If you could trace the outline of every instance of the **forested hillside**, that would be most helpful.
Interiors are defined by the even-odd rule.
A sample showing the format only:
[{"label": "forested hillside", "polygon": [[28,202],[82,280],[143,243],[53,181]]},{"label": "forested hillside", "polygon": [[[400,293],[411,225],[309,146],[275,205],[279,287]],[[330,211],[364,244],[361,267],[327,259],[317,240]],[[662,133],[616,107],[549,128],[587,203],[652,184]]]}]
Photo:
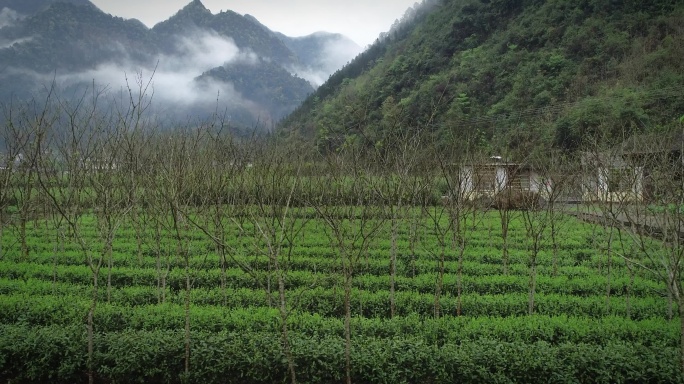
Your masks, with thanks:
[{"label": "forested hillside", "polygon": [[320,148],[332,149],[343,145],[382,146],[384,138],[398,130],[429,130],[441,144],[472,143],[494,151],[526,148],[532,141],[572,150],[591,137],[618,138],[625,134],[647,131],[652,132],[673,127],[684,112],[683,86],[684,82],[684,3],[674,0],[637,1],[575,0],[427,0],[365,52],[335,74],[295,112],[282,122],[281,127],[285,132],[316,139]]}]

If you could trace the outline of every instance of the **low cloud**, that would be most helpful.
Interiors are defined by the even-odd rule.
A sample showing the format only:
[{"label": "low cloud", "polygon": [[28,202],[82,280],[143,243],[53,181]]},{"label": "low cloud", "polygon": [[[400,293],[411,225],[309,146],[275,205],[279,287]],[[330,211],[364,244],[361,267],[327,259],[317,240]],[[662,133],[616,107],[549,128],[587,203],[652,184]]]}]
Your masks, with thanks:
[{"label": "low cloud", "polygon": [[[239,49],[232,40],[207,31],[197,31],[190,37],[178,37],[175,55],[161,55],[146,64],[133,63],[123,46],[113,47],[121,55],[117,63],[109,63],[103,64],[94,69],[82,72],[52,75],[29,73],[36,78],[38,84],[51,84],[54,78],[59,90],[72,89],[76,86],[95,85],[97,90],[106,87],[108,96],[126,101],[130,89],[136,98],[140,92],[145,92],[145,96],[152,98],[152,108],[154,115],[170,122],[179,120],[192,119],[217,111],[221,113],[228,108],[228,113],[237,106],[243,111],[247,111],[256,119],[264,115],[262,108],[244,97],[230,84],[208,78],[204,78],[200,83],[194,79],[210,69],[236,62],[256,63],[259,59],[254,52]],[[13,74],[30,75],[27,71],[14,68]]]},{"label": "low cloud", "polygon": [[0,37],[0,49],[6,48],[10,47],[15,44],[19,44],[31,41],[34,38],[30,37],[25,37],[27,38],[23,38],[9,41],[8,40],[4,40]]},{"label": "low cloud", "polygon": [[362,48],[352,41],[345,38],[340,38],[326,43],[325,47],[317,57],[317,65],[314,67],[294,67],[289,70],[307,81],[316,88],[323,84],[335,72],[351,61],[355,57],[362,52]]},{"label": "low cloud", "polygon": [[22,15],[11,9],[5,7],[0,10],[0,28],[6,27],[12,25],[22,18]]}]

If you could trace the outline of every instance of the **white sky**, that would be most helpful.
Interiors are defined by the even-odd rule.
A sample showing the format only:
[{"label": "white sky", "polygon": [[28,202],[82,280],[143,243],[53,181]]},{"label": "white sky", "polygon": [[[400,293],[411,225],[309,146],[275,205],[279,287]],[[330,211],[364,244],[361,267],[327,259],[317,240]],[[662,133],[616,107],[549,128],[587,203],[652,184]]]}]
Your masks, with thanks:
[{"label": "white sky", "polygon": [[[306,35],[318,31],[324,31],[344,34],[363,47],[372,43],[380,33],[388,30],[394,21],[402,16],[406,10],[418,0],[202,0],[203,4],[215,14],[223,10],[231,10],[241,14],[250,14],[272,30],[294,37]],[[150,27],[159,22],[167,19],[192,0],[90,0],[102,10],[115,16],[138,19]]]}]

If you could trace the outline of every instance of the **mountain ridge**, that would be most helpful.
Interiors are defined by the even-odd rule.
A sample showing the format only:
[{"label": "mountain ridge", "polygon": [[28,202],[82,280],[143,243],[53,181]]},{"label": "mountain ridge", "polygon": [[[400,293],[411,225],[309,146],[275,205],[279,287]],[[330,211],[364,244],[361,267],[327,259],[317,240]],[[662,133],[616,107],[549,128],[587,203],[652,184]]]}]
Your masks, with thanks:
[{"label": "mountain ridge", "polygon": [[100,9],[89,0],[29,0],[31,1],[23,0],[0,0],[0,11],[4,8],[11,9],[24,16],[30,16],[42,11],[59,2],[68,3],[76,5],[87,6],[93,7],[99,10]]},{"label": "mountain ridge", "polygon": [[[157,92],[157,99],[167,99],[186,106],[163,109],[176,112],[181,116],[211,109],[207,105],[216,104],[216,94],[229,95],[223,103],[230,109],[232,105],[249,105],[251,113],[234,113],[240,116],[253,116],[239,123],[252,127],[261,116],[268,116],[273,120],[281,119],[314,89],[310,84],[302,85],[302,77],[297,75],[298,68],[315,67],[316,63],[308,62],[311,58],[302,59],[274,32],[269,30],[252,16],[246,17],[230,10],[213,14],[198,0],[191,1],[168,19],[150,28],[135,19],[126,19],[106,14],[86,0],[74,0],[66,3],[49,0],[41,0],[33,4],[41,9],[34,13],[18,19],[10,25],[0,29],[0,81],[4,82],[0,94],[0,103],[13,99],[32,98],[56,77],[58,85],[69,88],[92,85],[96,79],[108,88],[122,86],[121,81],[125,73],[154,74],[157,87],[169,92]],[[251,80],[259,91],[259,100],[242,100]],[[272,73],[282,84],[267,83],[257,77]],[[206,74],[223,66],[232,76],[211,76]],[[262,68],[248,72],[241,60],[251,57],[251,64]],[[238,77],[230,68],[233,64],[245,70],[245,77]],[[287,103],[282,101],[283,90],[288,88],[296,93],[288,95]],[[258,111],[258,105],[267,105],[274,109]],[[268,63],[277,63],[283,70],[276,70]],[[265,83],[273,87],[270,93],[262,87]],[[200,94],[203,89],[212,94]],[[11,0],[0,0],[7,4]]]}]

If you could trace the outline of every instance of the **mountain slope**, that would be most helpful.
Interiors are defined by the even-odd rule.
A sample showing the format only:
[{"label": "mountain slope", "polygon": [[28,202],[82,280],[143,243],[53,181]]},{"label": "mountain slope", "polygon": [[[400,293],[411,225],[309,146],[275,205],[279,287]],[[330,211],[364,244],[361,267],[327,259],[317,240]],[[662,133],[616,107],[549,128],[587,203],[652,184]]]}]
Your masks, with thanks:
[{"label": "mountain slope", "polygon": [[0,0],[0,10],[6,8],[14,11],[23,16],[31,16],[48,8],[52,5],[58,2],[67,3],[84,6],[89,6],[98,8],[88,0]]},{"label": "mountain slope", "polygon": [[[217,81],[231,84],[236,92],[250,102],[240,107],[243,112],[248,111],[254,119],[269,125],[282,118],[299,105],[313,90],[312,86],[304,79],[293,76],[280,66],[268,61],[261,60],[257,62],[239,61],[226,66],[218,67],[206,72],[195,80],[206,89],[211,89],[210,82]],[[253,105],[262,106],[254,109]]]},{"label": "mountain slope", "polygon": [[[8,21],[0,31],[0,104],[8,103],[12,99],[24,100],[38,97],[55,82],[60,91],[73,95],[82,94],[82,89],[91,86],[117,92],[150,80],[157,106],[154,110],[166,120],[207,117],[217,110],[226,110],[234,124],[253,127],[260,123],[270,126],[274,119],[280,119],[294,109],[314,88],[296,73],[314,68],[326,76],[334,69],[319,69],[320,58],[313,63],[301,59],[286,43],[290,38],[272,32],[250,15],[244,16],[228,11],[214,15],[198,0],[192,1],[172,17],[150,29],[135,19],[127,20],[104,13],[87,1],[56,2],[49,0],[37,0],[32,4],[37,13],[23,17],[17,12],[5,9],[3,15]],[[345,39],[336,35],[320,34],[317,38],[328,43]],[[317,56],[310,49],[306,58]]]},{"label": "mountain slope", "polygon": [[297,132],[316,139],[324,149],[351,142],[366,146],[382,145],[383,137],[398,129],[429,129],[445,146],[464,139],[485,146],[522,148],[532,140],[544,140],[563,148],[574,149],[588,136],[606,133],[615,137],[627,132],[664,129],[684,112],[681,89],[684,85],[684,64],[679,58],[684,56],[683,4],[673,0],[658,0],[646,3],[631,1],[627,2],[550,0],[435,1],[426,1],[405,21],[347,66],[336,73],[280,125],[285,132]]},{"label": "mountain slope", "polygon": [[198,0],[194,0],[170,18],[152,27],[152,32],[159,37],[166,49],[172,51],[174,46],[174,37],[181,35],[191,35],[199,31],[211,31],[221,36],[230,37],[239,49],[249,49],[259,56],[269,58],[285,64],[292,64],[297,62],[295,55],[278,39],[270,31],[264,30],[260,24],[256,24],[249,18],[238,14],[232,11],[225,11],[214,15]]},{"label": "mountain slope", "polygon": [[128,21],[105,14],[95,7],[58,2],[48,9],[27,18],[17,25],[0,30],[0,38],[16,42],[6,49],[0,49],[0,67],[12,67],[44,72],[48,72],[58,69],[69,71],[76,71],[89,69],[106,62],[119,62],[123,59],[139,61],[152,58],[158,51],[145,25],[135,21]]}]

